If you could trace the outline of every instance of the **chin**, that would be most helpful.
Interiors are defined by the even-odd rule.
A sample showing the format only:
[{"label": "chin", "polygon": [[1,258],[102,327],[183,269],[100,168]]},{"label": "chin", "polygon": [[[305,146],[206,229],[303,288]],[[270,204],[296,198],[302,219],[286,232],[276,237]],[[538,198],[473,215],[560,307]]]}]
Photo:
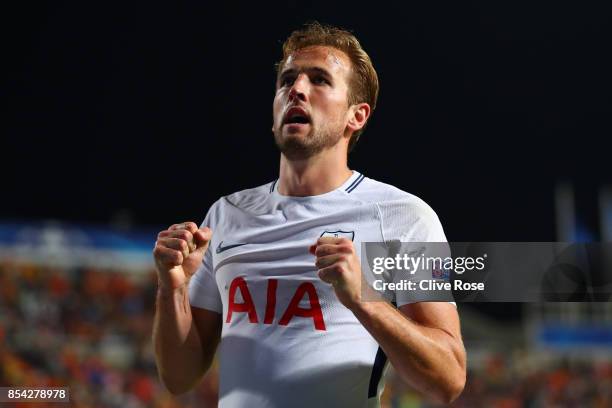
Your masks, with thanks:
[{"label": "chin", "polygon": [[305,142],[309,139],[306,139],[307,135],[288,134],[290,135],[283,135],[280,140],[275,137],[276,144],[282,154],[290,160],[301,160],[309,157],[316,153],[317,149],[309,143]]},{"label": "chin", "polygon": [[312,132],[306,131],[296,131],[288,132],[290,131],[285,131],[282,133],[282,137],[284,141],[290,140],[299,141],[304,141],[304,142],[310,139],[311,139]]},{"label": "chin", "polygon": [[282,128],[280,132],[275,133],[275,139],[278,145],[292,144],[301,145],[307,145],[307,141],[312,137],[312,131],[303,129],[290,130],[286,128]]}]

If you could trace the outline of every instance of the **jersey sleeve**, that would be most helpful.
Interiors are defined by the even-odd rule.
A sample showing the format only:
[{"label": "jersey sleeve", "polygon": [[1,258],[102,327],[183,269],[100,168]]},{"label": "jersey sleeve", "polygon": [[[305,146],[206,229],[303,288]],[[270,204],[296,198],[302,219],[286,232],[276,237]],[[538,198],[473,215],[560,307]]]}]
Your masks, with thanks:
[{"label": "jersey sleeve", "polygon": [[[222,302],[214,274],[214,268],[212,256],[212,244],[210,244],[205,254],[202,264],[189,282],[189,298],[191,306],[202,308],[222,314]],[[212,206],[200,227],[208,226],[212,229],[214,234],[215,228],[214,221],[212,216],[213,210]]]},{"label": "jersey sleeve", "polygon": [[[438,216],[430,206],[420,199],[414,196],[410,196],[403,199],[395,200],[378,204],[381,218],[381,230],[383,238],[389,250],[388,256],[392,257],[399,253],[405,252],[414,254],[416,246],[405,243],[427,243],[435,242],[446,243],[447,240]],[[397,307],[417,301],[411,291],[399,290],[394,292],[394,301]],[[406,278],[405,273],[395,273],[389,278],[394,281]],[[426,253],[432,249],[439,250],[440,245],[436,246],[427,246]],[[422,252],[423,246],[419,245],[417,250]]]},{"label": "jersey sleeve", "polygon": [[387,202],[379,203],[379,208],[381,215],[383,239],[387,242],[393,241],[410,242],[447,242],[446,238],[441,224],[437,215],[431,207],[421,200],[413,196],[409,198]]}]

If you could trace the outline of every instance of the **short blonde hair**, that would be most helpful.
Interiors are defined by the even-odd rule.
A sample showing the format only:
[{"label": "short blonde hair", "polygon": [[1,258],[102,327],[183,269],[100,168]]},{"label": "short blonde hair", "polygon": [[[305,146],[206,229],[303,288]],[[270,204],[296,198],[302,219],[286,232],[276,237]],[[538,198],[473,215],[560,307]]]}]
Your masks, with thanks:
[{"label": "short blonde hair", "polygon": [[[352,72],[349,82],[348,102],[349,106],[364,102],[369,104],[371,111],[375,110],[379,89],[378,77],[370,58],[354,35],[348,31],[340,28],[321,24],[316,22],[306,24],[304,28],[293,31],[284,43],[282,60],[276,66],[278,76],[282,70],[289,56],[301,49],[311,46],[329,46],[344,52],[349,58],[352,64]],[[350,152],[365,129],[365,127],[353,133],[349,145]]]}]

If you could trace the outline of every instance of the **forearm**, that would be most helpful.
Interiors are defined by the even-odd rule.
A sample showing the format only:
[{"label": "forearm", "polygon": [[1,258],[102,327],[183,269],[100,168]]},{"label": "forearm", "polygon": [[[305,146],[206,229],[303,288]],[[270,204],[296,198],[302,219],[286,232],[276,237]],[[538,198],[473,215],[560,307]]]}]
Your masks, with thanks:
[{"label": "forearm", "polygon": [[361,302],[352,311],[366,329],[371,333],[385,352],[393,366],[403,380],[424,393],[444,403],[448,403],[456,398],[463,388],[465,381],[465,353],[461,340],[438,328],[426,327],[411,320],[392,306],[385,302]]},{"label": "forearm", "polygon": [[183,288],[170,292],[164,292],[158,289],[153,335],[157,365],[162,380],[168,389],[175,394],[181,394],[192,388],[210,365],[210,361],[204,362],[202,345],[192,317],[188,296],[187,289]]}]

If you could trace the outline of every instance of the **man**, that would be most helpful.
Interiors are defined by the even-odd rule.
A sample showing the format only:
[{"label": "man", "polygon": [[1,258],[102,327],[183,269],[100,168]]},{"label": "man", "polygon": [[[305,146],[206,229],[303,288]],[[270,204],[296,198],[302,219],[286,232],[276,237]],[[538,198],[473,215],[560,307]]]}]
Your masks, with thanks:
[{"label": "man", "polygon": [[220,342],[220,407],[273,407],[318,406],[363,407],[378,406],[383,372],[388,358],[402,379],[425,394],[445,404],[455,399],[465,386],[465,357],[457,312],[453,303],[410,303],[410,299],[396,298],[397,308],[386,302],[361,301],[360,241],[446,241],[436,214],[421,200],[394,187],[370,179],[347,167],[347,154],[363,130],[377,101],[378,81],[370,60],[354,36],[344,30],[313,24],[293,33],[284,44],[273,106],[273,133],[281,154],[279,180],[221,198],[210,209],[200,229],[192,221],[174,225],[159,234],[154,251],[159,278],[154,334],[155,351],[161,378],[170,391],[178,395],[194,387],[209,367]]}]

